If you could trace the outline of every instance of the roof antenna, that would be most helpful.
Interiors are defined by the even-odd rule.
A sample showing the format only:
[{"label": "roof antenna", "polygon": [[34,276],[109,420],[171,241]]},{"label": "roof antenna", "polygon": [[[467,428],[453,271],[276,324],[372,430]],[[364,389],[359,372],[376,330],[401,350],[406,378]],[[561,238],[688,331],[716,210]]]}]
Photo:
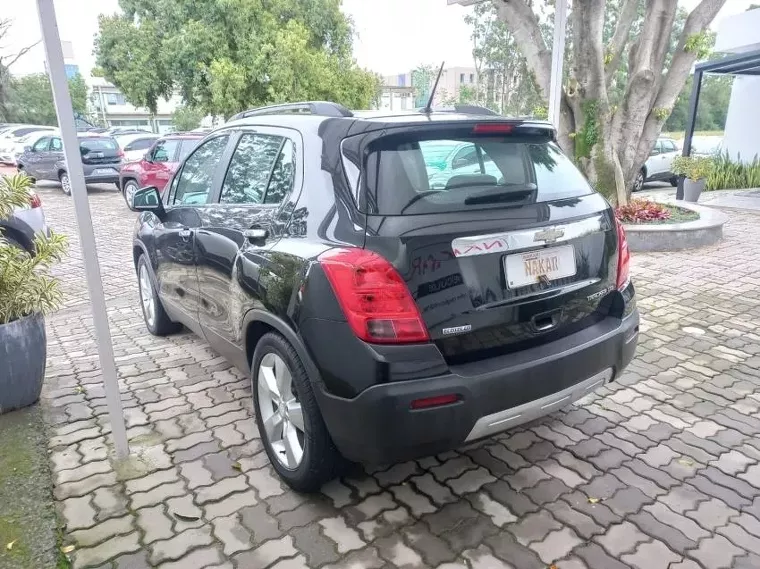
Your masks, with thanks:
[{"label": "roof antenna", "polygon": [[444,69],[445,61],[442,63],[430,94],[430,96],[427,104],[423,110],[424,113],[429,114],[432,112],[432,107],[435,94],[442,74]]}]

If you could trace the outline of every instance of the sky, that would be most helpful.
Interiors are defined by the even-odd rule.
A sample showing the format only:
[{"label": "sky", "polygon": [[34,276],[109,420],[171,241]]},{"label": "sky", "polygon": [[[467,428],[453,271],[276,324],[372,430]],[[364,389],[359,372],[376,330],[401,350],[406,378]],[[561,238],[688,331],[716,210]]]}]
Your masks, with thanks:
[{"label": "sky", "polygon": [[[470,30],[463,17],[472,9],[459,6],[447,6],[447,0],[343,0],[343,9],[354,20],[356,33],[354,54],[359,64],[383,75],[407,72],[421,64],[435,64],[445,60],[448,66],[472,66]],[[94,58],[92,54],[93,38],[98,29],[97,20],[100,13],[110,14],[118,11],[118,0],[54,0],[62,40],[72,42],[76,61],[86,76],[94,65]],[[35,0],[3,0],[2,17],[13,19],[9,37],[0,48],[3,53],[14,53],[40,38]],[[18,61],[11,71],[18,75],[44,71],[44,55],[42,46],[38,45]],[[715,30],[722,18],[746,10],[753,0],[728,0],[713,24]],[[697,5],[700,0],[678,0],[688,11]]]}]

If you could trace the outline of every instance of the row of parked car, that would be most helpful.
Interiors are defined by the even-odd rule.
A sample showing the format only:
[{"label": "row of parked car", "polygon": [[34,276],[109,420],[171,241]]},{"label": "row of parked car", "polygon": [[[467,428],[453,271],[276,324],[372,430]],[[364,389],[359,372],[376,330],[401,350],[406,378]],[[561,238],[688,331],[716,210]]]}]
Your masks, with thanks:
[{"label": "row of parked car", "polygon": [[[137,188],[149,185],[163,189],[179,163],[205,135],[204,130],[162,136],[146,131],[122,128],[107,129],[93,129],[78,133],[81,154],[86,183],[115,183],[128,201]],[[43,125],[0,125],[0,163],[13,166],[36,180],[60,181],[63,192],[70,195],[71,185],[60,133],[57,128]]]}]

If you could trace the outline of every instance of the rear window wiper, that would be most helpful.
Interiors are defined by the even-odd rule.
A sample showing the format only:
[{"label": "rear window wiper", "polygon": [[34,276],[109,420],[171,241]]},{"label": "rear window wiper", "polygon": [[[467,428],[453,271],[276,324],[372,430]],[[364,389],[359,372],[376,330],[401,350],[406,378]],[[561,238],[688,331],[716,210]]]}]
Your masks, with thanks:
[{"label": "rear window wiper", "polygon": [[512,186],[505,190],[504,187],[494,188],[488,191],[468,196],[464,201],[464,205],[473,205],[504,202],[518,201],[529,197],[537,191],[537,186],[533,183]]}]

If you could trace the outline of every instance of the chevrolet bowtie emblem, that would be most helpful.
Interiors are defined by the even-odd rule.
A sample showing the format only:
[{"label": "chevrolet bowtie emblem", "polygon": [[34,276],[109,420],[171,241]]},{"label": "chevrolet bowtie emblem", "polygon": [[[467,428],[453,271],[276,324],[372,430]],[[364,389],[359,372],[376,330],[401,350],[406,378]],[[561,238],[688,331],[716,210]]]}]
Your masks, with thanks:
[{"label": "chevrolet bowtie emblem", "polygon": [[553,228],[540,231],[535,233],[534,238],[534,242],[543,241],[546,243],[552,243],[556,241],[560,238],[564,236],[564,230],[560,229]]}]

